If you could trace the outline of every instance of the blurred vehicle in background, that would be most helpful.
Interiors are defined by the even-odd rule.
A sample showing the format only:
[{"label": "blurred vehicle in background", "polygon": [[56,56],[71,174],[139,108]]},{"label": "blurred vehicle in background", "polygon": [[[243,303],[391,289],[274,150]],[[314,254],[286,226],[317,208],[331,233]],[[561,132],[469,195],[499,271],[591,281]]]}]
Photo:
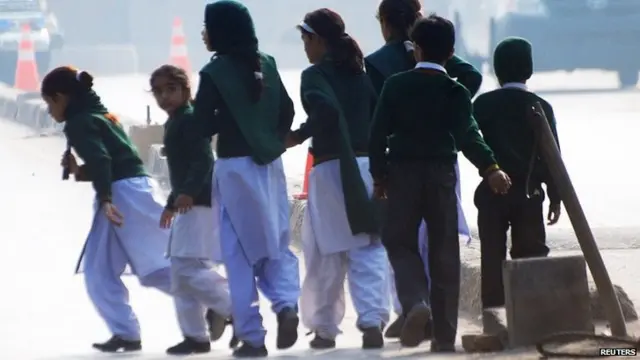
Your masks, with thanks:
[{"label": "blurred vehicle in background", "polygon": [[48,11],[46,0],[0,0],[0,81],[13,85],[19,45],[22,35],[21,31],[23,24],[28,24],[31,32],[31,38],[34,44],[37,65],[39,73],[42,77],[49,69],[51,57],[51,51],[61,48],[63,44],[63,38],[54,14]]},{"label": "blurred vehicle in background", "polygon": [[534,47],[534,66],[536,71],[542,71],[586,69],[600,69],[616,71],[622,87],[635,86],[638,81],[640,66],[640,48],[638,41],[640,34],[640,0],[450,0],[449,16],[456,26],[459,38],[455,49],[460,55],[476,65],[485,61],[492,65],[491,59],[494,47],[504,38],[510,36],[519,36],[530,40]]}]

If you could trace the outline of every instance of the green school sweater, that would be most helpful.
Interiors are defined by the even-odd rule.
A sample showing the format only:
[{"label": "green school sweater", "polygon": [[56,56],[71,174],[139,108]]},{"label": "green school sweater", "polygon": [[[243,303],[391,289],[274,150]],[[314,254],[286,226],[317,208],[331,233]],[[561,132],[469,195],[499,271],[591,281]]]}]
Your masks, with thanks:
[{"label": "green school sweater", "polygon": [[[339,138],[340,134],[337,130],[340,116],[344,117],[351,148],[356,153],[366,153],[368,149],[368,140],[373,112],[375,108],[377,97],[369,79],[365,73],[357,74],[348,74],[342,73],[334,67],[329,59],[304,70],[301,76],[301,102],[308,116],[306,120],[294,134],[300,142],[312,137],[311,151],[315,158],[337,158],[341,151]],[[327,95],[321,92],[317,83],[318,78],[322,79],[329,85],[337,103],[333,107],[327,100]]]},{"label": "green school sweater", "polygon": [[64,132],[69,143],[85,164],[82,169],[86,178],[91,180],[98,199],[102,202],[111,201],[111,184],[116,181],[129,178],[147,176],[143,163],[139,156],[137,151],[121,125],[110,120],[101,114],[82,107],[67,108]]},{"label": "green school sweater", "polygon": [[[388,43],[376,51],[365,58],[365,64],[367,72],[377,93],[381,92],[385,80],[392,75],[400,72],[412,69],[415,65],[415,61],[411,58],[413,53],[407,52],[402,41],[393,41]],[[482,83],[482,75],[479,70],[458,56],[454,55],[445,65],[445,68],[450,77],[455,79],[460,83],[467,88],[473,98],[476,95]]]},{"label": "green school sweater", "polygon": [[177,110],[164,124],[164,151],[166,156],[172,190],[167,200],[166,209],[173,209],[173,203],[178,195],[182,194],[190,196],[194,199],[194,205],[211,206],[213,156],[211,146],[211,138],[198,135],[199,131],[193,113],[193,108],[189,104]]},{"label": "green school sweater", "polygon": [[[496,163],[493,153],[484,141],[473,118],[469,92],[461,85],[441,71],[416,69],[391,76],[384,85],[374,116],[370,140],[370,159],[371,173],[376,180],[383,180],[387,174],[387,166],[389,162],[397,163],[419,161],[447,164],[455,164],[458,148],[482,174]],[[388,144],[388,154],[384,153]]]},{"label": "green school sweater", "polygon": [[[474,101],[474,115],[486,142],[492,149],[501,168],[511,177],[514,187],[524,188],[534,150],[534,133],[528,122],[527,116],[533,104],[539,100],[544,110],[556,140],[559,144],[554,113],[551,105],[546,101],[534,93],[514,88],[501,88],[481,95]],[[546,183],[550,201],[556,204],[560,202],[559,194],[538,153],[536,151],[536,158],[531,180],[531,185],[537,186],[541,183]]]},{"label": "green school sweater", "polygon": [[257,164],[267,164],[278,158],[285,151],[284,138],[289,131],[295,114],[293,103],[283,85],[274,58],[261,52],[261,59],[263,78],[263,89],[260,100],[255,103],[251,100],[246,83],[253,80],[254,74],[249,72],[228,55],[214,57],[200,72],[200,82],[194,105],[194,114],[201,129],[201,135],[210,137],[218,133],[217,155],[222,158],[251,156]]},{"label": "green school sweater", "polygon": [[375,104],[375,93],[366,74],[351,74],[337,68],[328,56],[323,61],[304,70],[301,77],[301,100],[309,119],[300,128],[292,133],[299,142],[313,136],[311,151],[316,161],[339,159],[340,175],[347,217],[353,235],[364,233],[373,234],[379,231],[378,210],[364,184],[356,158],[359,152],[366,152],[371,119]]}]

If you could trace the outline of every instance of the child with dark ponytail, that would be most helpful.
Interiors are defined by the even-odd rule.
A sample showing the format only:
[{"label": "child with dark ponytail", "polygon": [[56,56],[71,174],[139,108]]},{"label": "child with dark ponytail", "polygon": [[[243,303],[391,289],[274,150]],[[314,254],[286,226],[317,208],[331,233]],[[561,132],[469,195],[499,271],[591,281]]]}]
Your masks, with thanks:
[{"label": "child with dark ponytail", "polygon": [[372,200],[373,186],[367,154],[368,135],[376,101],[376,95],[369,79],[364,72],[362,54],[358,45],[345,31],[345,24],[338,14],[328,9],[320,9],[307,14],[299,27],[307,57],[312,65],[303,71],[301,81],[302,104],[308,116],[307,121],[288,136],[287,145],[293,147],[312,137],[311,151],[315,160],[309,179],[309,196],[303,224],[303,250],[307,269],[300,302],[303,324],[316,334],[309,346],[318,349],[334,348],[344,312],[344,283],[346,274],[358,317],[356,325],[362,332],[362,347],[366,349],[383,347],[382,328],[389,317],[389,299],[387,287],[387,255],[379,240],[379,225]]},{"label": "child with dark ponytail", "polygon": [[[414,45],[409,35],[411,30],[418,19],[422,18],[420,0],[382,0],[379,6],[377,15],[386,44],[376,51],[365,58],[366,71],[379,94],[386,79],[394,74],[412,69],[417,66],[414,54]],[[473,97],[478,90],[482,81],[481,73],[472,66],[454,54],[445,64],[445,69],[450,77],[454,78],[469,90]],[[398,317],[388,328],[384,335],[388,338],[399,338],[404,322],[403,310],[397,297],[393,276],[390,276],[390,289],[394,305],[394,311]],[[459,232],[462,237],[469,238],[469,230],[463,210],[458,201]],[[425,264],[425,270],[428,274],[426,241],[427,233],[426,224],[424,222],[420,229],[421,251]],[[425,330],[428,338],[432,335],[430,324]],[[459,198],[461,189],[459,180],[456,189]],[[456,171],[459,176],[458,165]]]},{"label": "child with dark ponytail", "polygon": [[129,303],[128,292],[120,277],[129,265],[143,286],[152,287],[170,294],[170,271],[168,261],[164,255],[169,239],[169,232],[156,226],[163,208],[154,195],[156,188],[154,183],[146,173],[137,151],[116,116],[108,111],[92,88],[93,78],[89,73],[70,67],[57,67],[44,77],[41,87],[41,93],[54,120],[64,124],[64,132],[70,146],[85,163],[80,166],[71,151],[66,151],[61,164],[79,181],[92,182],[96,195],[94,201],[95,215],[75,272],[84,272],[88,295],[113,335],[107,342],[93,344],[94,348],[103,352],[134,351],[141,349],[140,328],[138,321]]}]

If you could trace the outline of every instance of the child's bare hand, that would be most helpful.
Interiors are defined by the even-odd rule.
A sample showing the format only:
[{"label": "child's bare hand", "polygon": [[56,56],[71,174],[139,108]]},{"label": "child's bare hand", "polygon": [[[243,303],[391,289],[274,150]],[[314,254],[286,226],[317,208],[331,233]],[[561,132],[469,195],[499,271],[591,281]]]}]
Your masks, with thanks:
[{"label": "child's bare hand", "polygon": [[490,187],[494,193],[499,194],[503,194],[501,195],[507,194],[511,186],[511,180],[507,174],[501,170],[496,170],[489,174],[487,179]]},{"label": "child's bare hand", "polygon": [[556,224],[559,220],[561,215],[561,204],[557,203],[559,204],[551,204],[549,205],[548,218],[547,216],[548,221],[548,225],[552,225]]},{"label": "child's bare hand", "polygon": [[165,209],[162,213],[160,219],[160,227],[163,229],[167,229],[171,227],[173,219],[175,215],[174,212],[168,209]]}]

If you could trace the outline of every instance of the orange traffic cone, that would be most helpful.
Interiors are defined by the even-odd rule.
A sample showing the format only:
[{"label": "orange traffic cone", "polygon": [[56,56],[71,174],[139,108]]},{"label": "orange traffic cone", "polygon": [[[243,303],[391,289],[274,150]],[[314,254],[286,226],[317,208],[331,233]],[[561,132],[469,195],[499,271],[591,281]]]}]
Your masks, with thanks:
[{"label": "orange traffic cone", "polygon": [[181,68],[187,72],[187,74],[191,74],[192,70],[188,55],[185,35],[181,19],[178,17],[176,17],[173,22],[170,52],[170,64],[174,65]]},{"label": "orange traffic cone", "polygon": [[34,45],[31,36],[31,31],[28,24],[24,24],[21,29],[22,33],[22,37],[19,46],[17,63],[15,77],[15,83],[14,88],[29,92],[39,92],[39,76],[35,56]]},{"label": "orange traffic cone", "polygon": [[303,189],[302,193],[295,195],[294,194],[294,199],[299,200],[307,200],[308,196],[309,176],[309,174],[313,166],[314,159],[312,154],[309,151],[307,157],[304,178],[303,185]]}]

